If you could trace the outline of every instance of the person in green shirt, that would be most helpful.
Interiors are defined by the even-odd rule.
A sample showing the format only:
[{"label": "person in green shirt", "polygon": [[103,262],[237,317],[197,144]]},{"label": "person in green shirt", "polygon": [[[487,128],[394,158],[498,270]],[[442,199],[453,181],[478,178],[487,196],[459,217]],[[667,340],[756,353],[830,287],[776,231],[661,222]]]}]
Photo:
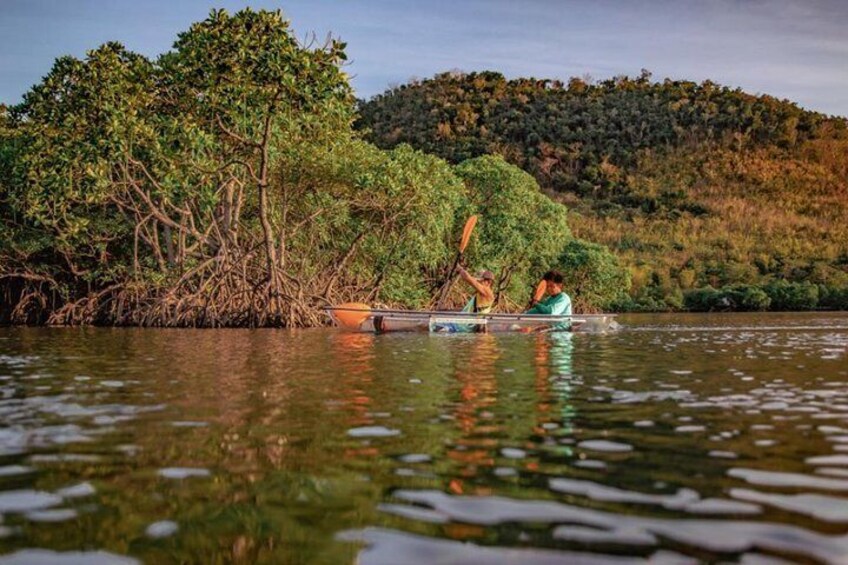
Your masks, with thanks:
[{"label": "person in green shirt", "polygon": [[[562,274],[558,271],[553,270],[545,274],[543,278],[546,282],[546,292],[547,296],[534,304],[531,308],[526,311],[527,314],[533,314],[563,316],[568,316],[572,315],[572,310],[571,299],[562,289],[564,278]],[[570,323],[558,324],[553,329],[570,329]]]}]

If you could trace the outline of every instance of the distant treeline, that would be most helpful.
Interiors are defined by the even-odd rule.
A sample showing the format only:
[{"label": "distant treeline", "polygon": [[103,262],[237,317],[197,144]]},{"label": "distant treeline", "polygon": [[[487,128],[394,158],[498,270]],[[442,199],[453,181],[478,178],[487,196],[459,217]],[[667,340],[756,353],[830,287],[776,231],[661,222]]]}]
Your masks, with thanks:
[{"label": "distant treeline", "polygon": [[[618,308],[654,310],[701,308],[683,297],[702,287],[767,286],[776,282],[805,283],[827,290],[819,294],[836,296],[848,286],[848,135],[846,120],[803,110],[793,103],[768,96],[755,96],[710,82],[653,81],[649,73],[594,82],[577,78],[564,82],[532,79],[507,80],[496,72],[466,73],[453,72],[399,86],[360,104],[359,126],[376,145],[387,148],[403,142],[455,162],[484,153],[496,153],[532,174],[551,197],[571,207],[570,226],[575,235],[607,246],[627,267],[632,279],[630,298]],[[800,308],[844,308],[839,300],[794,302]],[[774,299],[769,308],[784,308]]]},{"label": "distant treeline", "polygon": [[808,283],[792,283],[780,280],[762,286],[750,285],[738,285],[715,289],[708,287],[684,292],[684,307],[690,311],[801,311],[821,309],[828,310],[848,310],[848,287],[836,288]]}]

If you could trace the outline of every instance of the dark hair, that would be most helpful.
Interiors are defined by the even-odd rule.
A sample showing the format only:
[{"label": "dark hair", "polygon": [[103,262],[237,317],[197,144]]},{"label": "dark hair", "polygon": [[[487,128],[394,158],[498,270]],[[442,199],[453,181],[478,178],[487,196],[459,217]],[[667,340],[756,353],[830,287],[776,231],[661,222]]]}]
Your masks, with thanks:
[{"label": "dark hair", "polygon": [[556,270],[550,270],[543,275],[543,280],[557,284],[563,284],[564,280],[564,277],[562,273]]}]

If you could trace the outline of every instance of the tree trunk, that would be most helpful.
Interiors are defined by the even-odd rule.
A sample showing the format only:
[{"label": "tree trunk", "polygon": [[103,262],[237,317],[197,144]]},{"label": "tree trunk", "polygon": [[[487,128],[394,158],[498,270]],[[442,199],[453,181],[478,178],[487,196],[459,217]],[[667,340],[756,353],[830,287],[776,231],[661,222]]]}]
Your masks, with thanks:
[{"label": "tree trunk", "polygon": [[263,140],[258,187],[260,223],[262,227],[266,257],[271,310],[273,315],[278,316],[282,313],[282,308],[279,283],[276,251],[273,239],[273,229],[269,217],[268,192],[268,148],[269,142],[267,133],[270,125],[267,121],[266,126],[266,134]]},{"label": "tree trunk", "polygon": [[163,228],[165,242],[166,248],[167,260],[168,266],[172,267],[175,263],[175,255],[171,227],[168,225],[164,225]]}]

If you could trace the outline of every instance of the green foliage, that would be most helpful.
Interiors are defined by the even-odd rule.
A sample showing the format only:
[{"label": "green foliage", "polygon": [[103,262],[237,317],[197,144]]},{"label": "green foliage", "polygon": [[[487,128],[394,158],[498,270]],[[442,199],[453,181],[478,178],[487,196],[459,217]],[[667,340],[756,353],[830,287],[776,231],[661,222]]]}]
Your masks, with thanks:
[{"label": "green foliage", "polygon": [[346,59],[344,43],[335,40],[314,49],[302,47],[280,13],[246,9],[233,16],[222,10],[213,11],[206,20],[192,25],[188,31],[180,34],[173,51],[160,59],[163,87],[167,92],[162,101],[163,110],[189,120],[191,125],[214,133],[223,147],[217,149],[230,159],[255,157],[255,144],[263,142],[265,136],[273,137],[273,151],[279,151],[297,140],[298,133],[312,140],[329,121],[336,130],[346,130],[352,117],[352,95],[347,79],[340,66]]},{"label": "green foliage", "polygon": [[764,290],[770,298],[773,309],[783,311],[799,311],[815,309],[818,305],[819,299],[819,291],[818,286],[810,283],[793,283],[782,280],[777,280],[765,286]]},{"label": "green foliage", "polygon": [[[15,141],[16,153],[13,163],[3,171],[6,200],[14,215],[40,231],[39,236],[19,242],[20,247],[34,250],[47,248],[63,257],[73,270],[87,273],[87,278],[110,275],[109,259],[127,253],[122,241],[132,229],[130,223],[115,214],[112,201],[118,189],[114,180],[118,173],[113,165],[121,152],[143,135],[137,114],[152,101],[153,77],[151,64],[141,56],[128,52],[118,44],[110,43],[90,52],[84,62],[68,57],[60,58],[43,82],[27,93],[22,104],[12,109],[10,123]],[[40,245],[32,247],[35,239]]]},{"label": "green foliage", "polygon": [[469,263],[493,271],[496,275],[496,285],[511,301],[521,304],[525,302],[530,288],[541,273],[554,263],[571,236],[566,222],[567,212],[564,206],[555,203],[543,195],[533,177],[497,156],[485,156],[463,162],[455,168],[455,172],[465,183],[465,203],[459,208],[455,221],[455,233],[459,232],[470,214],[478,214],[481,219],[471,246],[466,252]]},{"label": "green foliage", "polygon": [[[323,321],[317,306],[354,299],[417,307],[426,306],[449,269],[459,230],[471,212],[482,217],[466,259],[498,273],[497,291],[509,306],[522,305],[540,273],[556,264],[570,238],[566,208],[543,195],[533,177],[499,157],[482,157],[454,165],[404,144],[385,151],[361,139],[350,127],[355,106],[342,68],[345,45],[335,40],[316,47],[300,45],[280,13],[248,10],[233,15],[218,10],[180,35],[172,51],[152,62],[112,42],[88,53],[86,59],[62,58],[22,104],[0,114],[0,217],[7,228],[0,252],[0,290],[27,308],[14,308],[17,320],[48,319],[57,323],[130,323],[179,325],[312,324]],[[42,309],[36,317],[29,314],[32,305]]]},{"label": "green foliage", "polygon": [[[0,248],[0,267],[6,279],[46,282],[72,301],[104,288],[132,289],[133,300],[150,301],[159,285],[180,284],[170,295],[186,306],[192,300],[179,300],[180,293],[202,293],[207,276],[226,277],[226,281],[206,285],[225,294],[218,307],[241,309],[232,316],[255,323],[273,304],[255,299],[257,280],[269,279],[276,288],[285,277],[270,260],[263,276],[257,242],[262,240],[269,260],[285,221],[285,205],[271,175],[294,146],[349,134],[353,111],[351,91],[341,65],[345,59],[344,44],[335,40],[316,47],[301,46],[279,12],[245,10],[232,15],[218,10],[180,36],[173,51],[152,62],[112,42],[90,52],[84,60],[61,57],[45,80],[25,96],[23,103],[4,112],[0,137],[0,212],[11,236]],[[190,306],[179,323],[195,323],[209,314]],[[19,287],[20,296],[44,296],[44,289]],[[203,296],[207,305],[216,303],[218,297]],[[96,306],[82,311],[89,321]],[[166,307],[161,317],[178,316]]]},{"label": "green foliage", "polygon": [[771,299],[767,293],[760,288],[753,286],[741,286],[735,288],[735,302],[739,305],[740,309],[747,311],[763,311],[768,310],[771,304]]},{"label": "green foliage", "polygon": [[[359,125],[376,144],[386,148],[402,141],[455,162],[486,153],[497,154],[532,174],[553,199],[570,207],[569,226],[582,238],[609,247],[632,275],[631,301],[618,301],[618,308],[663,310],[684,307],[684,291],[709,285],[718,288],[742,285],[763,287],[773,278],[843,287],[848,283],[848,264],[839,260],[848,254],[848,203],[843,196],[848,188],[848,128],[844,118],[829,118],[769,96],[754,96],[709,82],[652,81],[648,72],[636,78],[621,77],[593,84],[575,78],[567,83],[532,79],[507,80],[499,73],[447,73],[396,88],[361,104]],[[751,309],[762,308],[762,299],[729,297]]]},{"label": "green foliage", "polygon": [[840,288],[831,287],[824,285],[819,285],[819,307],[831,310],[848,310],[848,285]]},{"label": "green foliage", "polygon": [[795,283],[783,280],[776,280],[762,286],[752,285],[734,285],[717,289],[708,286],[684,292],[684,305],[687,310],[704,312],[713,311],[763,311],[767,310],[788,311],[805,311],[818,309],[839,310],[848,310],[848,287],[833,287],[825,285],[815,285],[807,282]]},{"label": "green foliage", "polygon": [[585,194],[609,193],[623,181],[622,169],[636,164],[641,150],[725,140],[738,144],[771,144],[789,148],[815,136],[827,121],[823,115],[803,111],[796,105],[767,96],[754,96],[707,81],[700,83],[667,80],[654,83],[647,72],[636,78],[622,76],[592,84],[574,78],[567,86],[559,81],[528,79],[507,80],[496,72],[440,74],[430,79],[395,88],[360,105],[360,124],[378,145],[390,146],[404,141],[455,162],[490,152],[501,153],[512,162],[533,173],[543,186]]},{"label": "green foliage", "polygon": [[331,148],[321,145],[305,145],[288,155],[281,169],[280,185],[284,188],[284,198],[293,203],[287,211],[285,237],[293,271],[319,276],[326,270],[328,257],[333,265],[344,260],[346,264],[345,282],[376,298],[408,306],[423,306],[428,302],[431,283],[428,273],[441,267],[452,252],[453,246],[449,247],[456,209],[463,196],[463,185],[446,162],[403,145],[391,151],[383,151],[368,143],[354,139],[336,139]]},{"label": "green foliage", "polygon": [[556,264],[566,277],[565,287],[576,304],[603,309],[610,309],[626,301],[631,284],[630,274],[620,263],[617,257],[610,252],[606,247],[579,239],[573,239],[565,247]]},{"label": "green foliage", "polygon": [[731,310],[846,308],[848,281],[848,228],[844,222],[848,151],[846,122],[803,111],[791,103],[702,83],[620,77],[599,83],[507,80],[497,73],[449,74],[399,88],[360,105],[362,134],[351,128],[356,108],[344,71],[344,43],[302,46],[280,13],[247,9],[232,15],[218,10],[180,35],[172,51],[153,61],[108,42],[81,60],[63,56],[17,107],[0,106],[0,286],[5,299],[0,318],[11,313],[20,321],[88,322],[193,325],[320,324],[319,305],[355,299],[412,307],[426,306],[448,272],[462,226],[472,213],[481,217],[465,259],[470,267],[494,270],[501,306],[520,308],[541,273],[555,266],[564,271],[577,308]]},{"label": "green foliage", "polygon": [[722,297],[722,293],[712,287],[705,287],[703,288],[689,290],[684,293],[684,306],[689,310],[693,311],[706,312],[715,310],[720,305],[720,301]]},{"label": "green foliage", "polygon": [[771,298],[764,290],[756,286],[746,285],[734,285],[717,290],[711,287],[696,289],[685,292],[683,305],[687,310],[704,312],[715,311],[763,311],[768,310],[771,304]]}]

